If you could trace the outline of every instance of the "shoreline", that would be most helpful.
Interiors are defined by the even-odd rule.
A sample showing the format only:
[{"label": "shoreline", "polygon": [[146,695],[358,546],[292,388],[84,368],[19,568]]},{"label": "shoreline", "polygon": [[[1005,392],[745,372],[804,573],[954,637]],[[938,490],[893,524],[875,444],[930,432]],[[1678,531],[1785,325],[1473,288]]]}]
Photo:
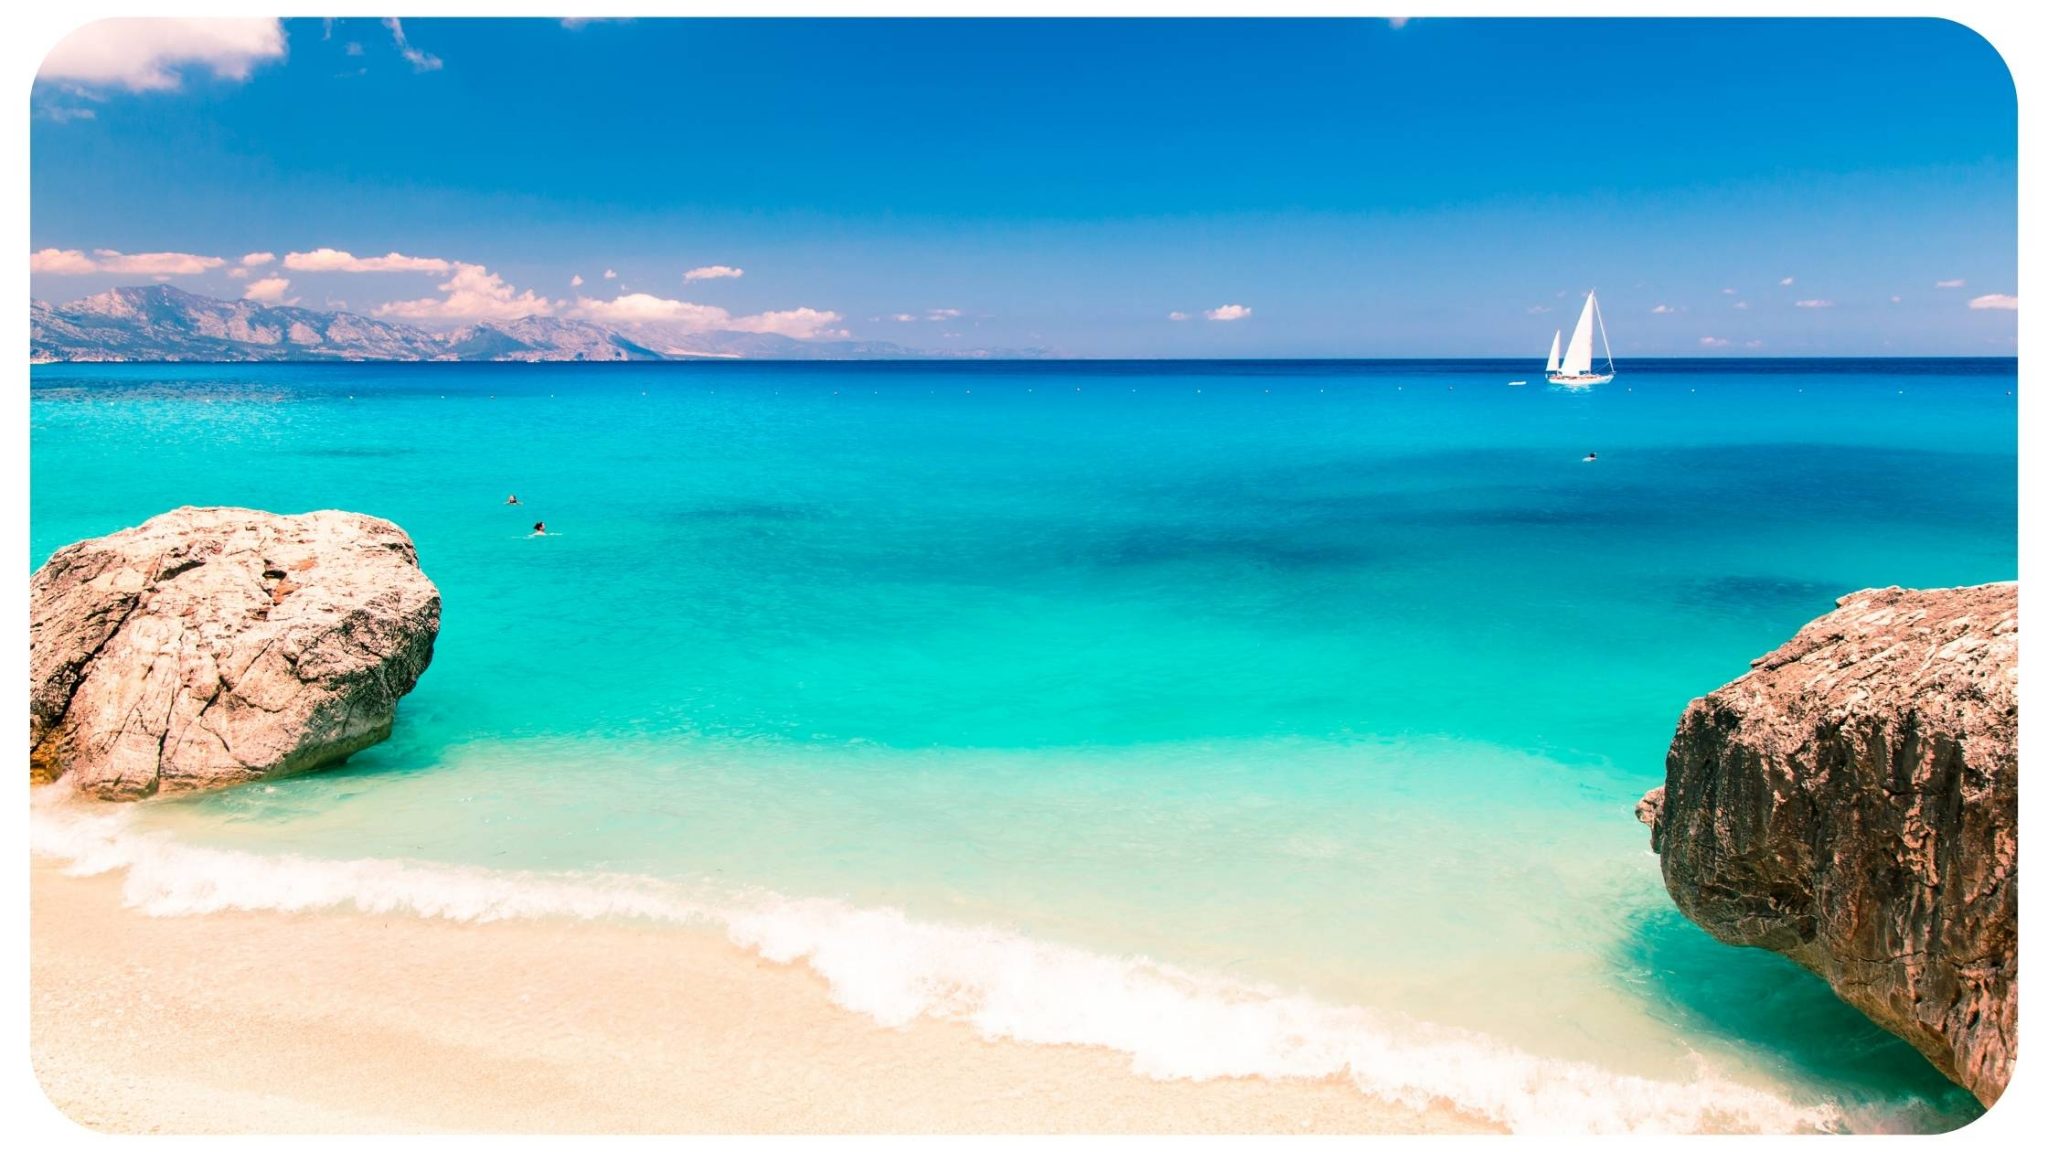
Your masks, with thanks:
[{"label": "shoreline", "polygon": [[925,1019],[892,1029],[831,1003],[825,980],[806,966],[772,963],[705,929],[608,921],[511,920],[477,924],[351,911],[229,912],[158,918],[122,906],[121,875],[67,876],[57,860],[31,857],[30,1061],[42,1090],[71,1121],[102,1132],[1103,1133],[1467,1133],[1505,1130],[1445,1105],[1420,1111],[1365,1095],[1345,1078],[1154,1080],[1132,1070],[1129,1056],[1108,1049],[984,1039],[963,1023]]}]

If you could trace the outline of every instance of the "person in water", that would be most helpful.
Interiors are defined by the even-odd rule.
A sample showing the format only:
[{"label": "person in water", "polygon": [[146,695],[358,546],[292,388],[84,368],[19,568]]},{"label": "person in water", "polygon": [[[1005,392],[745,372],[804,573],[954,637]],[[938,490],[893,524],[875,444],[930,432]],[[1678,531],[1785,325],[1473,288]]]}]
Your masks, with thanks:
[{"label": "person in water", "polygon": [[533,528],[533,535],[538,536],[542,536],[547,535],[544,522],[536,522]]},{"label": "person in water", "polygon": [[1597,459],[1597,452],[1588,452],[1583,459],[1583,462],[1595,462]]},{"label": "person in water", "polygon": [[506,505],[517,505],[521,503],[515,493],[508,496],[505,502]]}]

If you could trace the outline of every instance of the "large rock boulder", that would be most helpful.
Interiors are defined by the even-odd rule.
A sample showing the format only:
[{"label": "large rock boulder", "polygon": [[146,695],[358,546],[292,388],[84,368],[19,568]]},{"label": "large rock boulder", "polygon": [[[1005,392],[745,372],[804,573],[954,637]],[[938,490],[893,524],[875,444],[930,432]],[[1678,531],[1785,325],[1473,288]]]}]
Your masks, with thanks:
[{"label": "large rock boulder", "polygon": [[153,518],[140,526],[61,548],[32,576],[30,584],[30,772],[34,782],[68,778],[83,792],[108,799],[137,799],[161,792],[208,788],[331,765],[390,735],[396,704],[428,666],[439,622],[440,594],[419,568],[414,544],[400,528],[384,520],[335,510],[285,516],[244,509],[185,507]]},{"label": "large rock boulder", "polygon": [[1906,1040],[1988,1106],[2007,1084],[2016,1041],[2017,917],[2017,585],[2009,583],[1936,590],[1879,589],[1853,593],[1739,678],[1687,706],[1667,757],[1666,784],[1638,804],[1638,817],[1650,825],[1666,888],[1684,914],[1724,942],[1780,951],[1829,982],[1839,996]]}]

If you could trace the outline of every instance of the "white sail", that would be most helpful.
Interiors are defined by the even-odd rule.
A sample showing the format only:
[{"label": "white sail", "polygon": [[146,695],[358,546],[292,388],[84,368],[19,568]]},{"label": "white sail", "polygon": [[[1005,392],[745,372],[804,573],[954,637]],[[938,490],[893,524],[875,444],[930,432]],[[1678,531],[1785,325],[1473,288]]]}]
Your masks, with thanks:
[{"label": "white sail", "polygon": [[1560,362],[1561,330],[1554,333],[1553,340],[1546,365],[1546,372],[1554,373],[1558,371]]},{"label": "white sail", "polygon": [[1592,362],[1593,331],[1595,303],[1593,294],[1589,292],[1562,361],[1560,370],[1567,375],[1585,375],[1590,373]]}]

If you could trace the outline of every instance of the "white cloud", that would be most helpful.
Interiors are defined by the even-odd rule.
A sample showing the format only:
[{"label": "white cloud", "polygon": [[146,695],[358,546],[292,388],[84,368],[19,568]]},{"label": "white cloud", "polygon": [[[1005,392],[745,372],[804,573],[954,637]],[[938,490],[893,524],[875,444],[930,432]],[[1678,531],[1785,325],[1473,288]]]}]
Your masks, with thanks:
[{"label": "white cloud", "polygon": [[323,247],[310,252],[290,252],[284,258],[284,267],[296,271],[362,273],[404,271],[442,274],[460,266],[443,259],[408,256],[395,252],[376,257],[361,258],[348,252]]},{"label": "white cloud", "polygon": [[2016,311],[2018,307],[2018,299],[2015,295],[1997,294],[1989,294],[1972,298],[1967,306],[1974,310],[2003,310]]},{"label": "white cloud", "polygon": [[1778,282],[1782,286],[1790,286],[1795,283],[1795,278],[1791,276],[1785,276]]},{"label": "white cloud", "polygon": [[1730,287],[1721,289],[1722,294],[1727,295],[1735,295],[1739,294],[1737,289]]},{"label": "white cloud", "polygon": [[1728,346],[1729,342],[1727,339],[1713,336],[1703,336],[1699,338],[1699,344],[1703,347],[1717,348]]},{"label": "white cloud", "polygon": [[684,273],[684,280],[689,281],[742,277],[744,273],[743,269],[724,265],[711,265],[691,269]]},{"label": "white cloud", "polygon": [[1960,288],[1965,286],[1965,280],[1960,278],[1935,281],[1935,288],[1945,289]]},{"label": "white cloud", "polygon": [[926,317],[930,321],[938,322],[959,318],[963,313],[959,308],[935,308],[929,310]]},{"label": "white cloud", "polygon": [[578,298],[573,310],[578,315],[588,319],[617,324],[673,322],[709,329],[720,327],[729,316],[725,309],[655,296],[647,293],[627,293],[608,301],[585,298]]},{"label": "white cloud", "polygon": [[257,64],[284,58],[287,47],[281,21],[271,18],[175,19],[153,18],[117,18],[91,22],[68,35],[45,57],[37,79],[69,84],[84,89],[121,87],[131,91],[162,91],[180,88],[182,68],[200,66],[223,80],[245,81]]},{"label": "white cloud", "polygon": [[640,293],[626,293],[608,301],[579,297],[571,311],[575,316],[616,325],[660,325],[688,331],[735,331],[778,334],[805,340],[823,334],[843,318],[836,312],[805,307],[736,317],[723,308]]},{"label": "white cloud", "polygon": [[1831,308],[1835,305],[1831,300],[1821,299],[1805,299],[1794,302],[1796,307],[1807,309],[1822,309]]},{"label": "white cloud", "polygon": [[1167,318],[1172,321],[1185,321],[1189,319],[1189,315],[1185,312],[1181,311],[1170,311]]},{"label": "white cloud", "polygon": [[393,17],[385,17],[382,22],[390,32],[394,42],[400,53],[413,67],[416,72],[426,72],[442,69],[443,63],[441,59],[429,53],[419,50],[410,44],[404,32],[400,19]]},{"label": "white cloud", "polygon": [[66,123],[81,120],[93,120],[97,118],[97,112],[90,107],[57,105],[44,103],[40,103],[33,109],[33,115],[42,117],[57,123]]},{"label": "white cloud", "polygon": [[249,268],[236,266],[229,269],[226,274],[228,278],[237,280],[246,279],[251,273]]},{"label": "white cloud", "polygon": [[1207,310],[1202,314],[1208,319],[1214,321],[1233,321],[1250,316],[1253,312],[1250,307],[1237,304],[1227,304],[1216,308]]},{"label": "white cloud", "polygon": [[1898,295],[1894,295],[1889,298],[1891,303],[1897,304],[1902,302],[1902,297]]},{"label": "white cloud", "polygon": [[571,287],[580,287],[584,282],[583,277],[579,274],[574,274],[570,282]]},{"label": "white cloud", "polygon": [[386,304],[376,310],[376,314],[411,320],[461,322],[519,319],[528,316],[553,314],[554,307],[549,300],[530,291],[519,292],[482,265],[455,262],[451,278],[438,286],[444,295]]},{"label": "white cloud", "polygon": [[283,296],[289,288],[290,282],[287,278],[273,276],[250,282],[243,295],[244,299],[267,305],[275,305],[283,303],[296,303],[296,298],[288,302]]},{"label": "white cloud", "polygon": [[1541,305],[1533,305],[1526,309],[1527,314],[1534,315],[1538,315],[1547,313],[1551,311],[1550,307]]},{"label": "white cloud", "polygon": [[227,262],[221,258],[184,253],[168,252],[125,254],[109,249],[96,249],[93,254],[98,271],[127,275],[169,276],[194,275],[221,267]]},{"label": "white cloud", "polygon": [[1762,348],[1764,345],[1764,341],[1760,339],[1751,339],[1744,342],[1744,347],[1752,349]]},{"label": "white cloud", "polygon": [[251,268],[270,264],[276,260],[275,254],[267,251],[249,253],[240,258],[239,264],[246,268]]},{"label": "white cloud", "polygon": [[97,273],[149,276],[160,278],[197,274],[222,267],[227,262],[218,257],[172,252],[126,254],[110,249],[95,249],[90,256],[79,250],[63,250],[51,248],[33,252],[30,259],[31,273],[70,275]]},{"label": "white cloud", "polygon": [[1750,306],[1746,300],[1738,300],[1730,306],[1737,310],[1747,310]]},{"label": "white cloud", "polygon": [[32,273],[67,275],[87,274],[97,270],[95,263],[80,250],[65,250],[48,248],[31,253],[30,268]]},{"label": "white cloud", "polygon": [[898,313],[893,315],[889,318],[897,322],[907,323],[916,321],[917,317],[913,314],[907,313]]},{"label": "white cloud", "polygon": [[603,276],[604,279],[609,280],[616,279],[618,274],[613,270],[608,268],[604,271]]},{"label": "white cloud", "polygon": [[1663,303],[1659,303],[1650,310],[1652,314],[1664,315],[1677,313],[1680,309]]},{"label": "white cloud", "polygon": [[774,333],[800,339],[807,339],[821,334],[827,327],[843,319],[837,312],[801,307],[789,310],[764,312],[756,315],[733,318],[729,325],[733,330],[762,333]]}]

